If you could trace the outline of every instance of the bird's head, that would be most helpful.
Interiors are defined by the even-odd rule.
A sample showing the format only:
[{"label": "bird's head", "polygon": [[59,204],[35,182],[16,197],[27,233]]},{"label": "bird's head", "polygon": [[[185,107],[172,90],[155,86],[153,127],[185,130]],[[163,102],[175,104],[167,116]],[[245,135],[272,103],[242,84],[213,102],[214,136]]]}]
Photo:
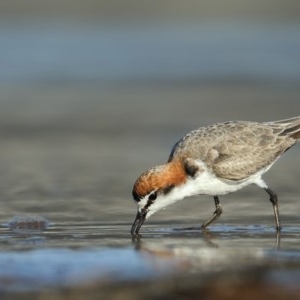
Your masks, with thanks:
[{"label": "bird's head", "polygon": [[132,192],[134,200],[138,208],[136,218],[132,226],[131,231],[131,235],[137,235],[145,220],[157,211],[187,196],[183,192],[182,194],[180,188],[188,179],[188,177],[197,171],[189,165],[188,161],[177,160],[169,162],[166,164],[154,167],[146,171],[136,180]]}]

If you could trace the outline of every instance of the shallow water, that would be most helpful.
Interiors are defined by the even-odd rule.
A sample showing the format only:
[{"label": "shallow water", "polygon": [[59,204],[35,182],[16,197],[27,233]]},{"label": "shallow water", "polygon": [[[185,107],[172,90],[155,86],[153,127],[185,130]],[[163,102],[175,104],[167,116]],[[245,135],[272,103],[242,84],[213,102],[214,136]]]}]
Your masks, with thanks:
[{"label": "shallow water", "polygon": [[157,82],[178,80],[211,82],[218,81],[241,81],[268,82],[274,80],[281,83],[298,84],[300,76],[299,59],[300,44],[299,33],[299,22],[256,22],[231,20],[224,22],[210,22],[206,19],[195,22],[173,22],[167,21],[147,22],[104,22],[78,23],[44,18],[43,22],[34,19],[30,20],[2,18],[0,24],[1,58],[0,81],[6,83],[15,83],[48,82],[60,85],[75,81],[82,83],[117,80],[122,81],[153,81]]},{"label": "shallow water", "polygon": [[128,224],[103,224],[80,222],[78,223],[52,224],[46,229],[9,229],[6,224],[2,224],[0,244],[2,250],[0,254],[0,291],[5,292],[41,292],[47,290],[84,287],[96,282],[102,286],[121,283],[148,282],[179,276],[213,274],[226,270],[237,273],[241,270],[257,268],[264,268],[264,278],[273,284],[281,283],[286,287],[297,286],[300,279],[300,256],[299,249],[300,227],[286,226],[278,237],[275,230],[266,226],[252,226],[238,223],[226,225],[213,225],[210,230],[202,232],[199,227],[187,228],[184,223],[178,228],[178,224],[150,225],[144,225],[142,237],[132,240],[128,233]]},{"label": "shallow water", "polygon": [[[300,266],[299,146],[292,148],[272,168],[265,177],[269,185],[278,195],[283,229],[280,236],[276,234],[272,208],[266,193],[255,187],[248,187],[237,193],[220,197],[224,213],[206,232],[200,231],[200,224],[212,214],[214,207],[211,197],[201,196],[184,200],[152,216],[141,229],[141,238],[133,240],[129,233],[136,211],[131,195],[132,186],[136,178],[148,167],[165,162],[172,146],[187,131],[210,123],[237,119],[261,121],[287,118],[300,114],[299,93],[299,24],[287,24],[281,27],[251,25],[241,28],[232,24],[205,29],[202,24],[160,28],[102,27],[90,25],[79,31],[71,27],[33,28],[31,22],[19,32],[21,24],[9,23],[9,27],[0,30],[6,64],[0,71],[1,88],[0,109],[0,192],[1,203],[0,218],[0,299],[16,296],[41,299],[84,298],[98,299],[100,294],[106,299],[157,299],[172,295],[172,299],[182,299],[182,295],[205,296],[210,299],[226,299],[226,286],[231,294],[236,290],[235,299],[244,299],[245,294],[254,299],[297,299],[299,294]],[[149,44],[156,44],[155,48],[147,52]],[[127,52],[119,47],[119,43],[127,47]],[[25,48],[20,46],[29,41]]]},{"label": "shallow water", "polygon": [[[299,110],[298,90],[280,89],[271,92],[269,88],[242,86],[234,88],[235,98],[228,100],[221,116],[218,111],[219,97],[232,91],[232,87],[172,87],[141,87],[95,88],[90,87],[81,89],[68,87],[55,90],[46,87],[30,88],[16,88],[13,92],[3,89],[12,102],[6,102],[2,111],[2,129],[0,155],[0,194],[2,203],[0,237],[0,289],[3,297],[41,297],[58,299],[72,295],[72,300],[83,293],[86,298],[99,294],[112,299],[121,293],[129,299],[152,299],[159,296],[173,295],[175,300],[179,293],[191,292],[194,297],[207,293],[211,295],[224,287],[209,289],[214,281],[230,280],[225,285],[238,290],[241,284],[264,295],[263,291],[276,290],[273,300],[282,294],[286,297],[297,299],[300,276],[299,240],[300,236],[299,181],[299,170],[298,165],[299,147],[292,148],[273,167],[266,176],[266,180],[278,194],[283,229],[280,237],[276,235],[272,208],[266,192],[254,187],[248,187],[241,191],[220,198],[224,211],[221,217],[205,232],[200,231],[200,224],[212,214],[214,206],[211,197],[201,196],[184,200],[152,216],[141,229],[141,238],[133,241],[129,233],[136,211],[131,195],[131,189],[135,178],[149,166],[165,161],[172,143],[186,131],[211,120],[234,119],[233,114],[240,115],[240,119],[258,119],[257,107],[261,97],[277,99],[273,106],[285,111],[274,110],[265,117],[262,111],[261,119],[274,119],[274,115],[285,117],[292,116]],[[256,94],[247,103],[249,109],[244,110],[245,102],[240,103],[238,99],[248,93]],[[209,109],[200,122],[194,113],[203,105]],[[150,111],[155,112],[155,123],[149,113],[142,116],[137,112]],[[287,98],[289,105],[281,107],[280,98]],[[182,118],[181,109],[190,113],[190,118]],[[168,104],[171,100],[176,104],[170,114]],[[140,101],[141,97],[150,97],[151,105],[146,101]],[[19,105],[19,96],[25,101],[26,106]],[[105,100],[93,101],[99,95]],[[203,99],[194,102],[200,93]],[[33,100],[41,98],[48,101],[41,102]],[[156,111],[155,106],[160,105],[161,110]]]},{"label": "shallow water", "polygon": [[[274,300],[280,293],[293,299],[291,291],[298,290],[300,271],[299,240],[300,236],[299,181],[299,170],[298,166],[299,146],[290,150],[276,163],[265,177],[270,186],[278,193],[283,230],[280,237],[276,235],[272,208],[266,192],[254,187],[248,187],[241,191],[220,198],[224,211],[221,217],[205,232],[200,231],[200,224],[212,214],[214,206],[211,197],[201,196],[184,200],[152,216],[141,229],[141,238],[132,241],[129,231],[137,210],[131,198],[131,188],[136,177],[148,167],[165,161],[172,143],[188,130],[213,120],[232,119],[238,114],[240,119],[273,119],[295,115],[299,111],[298,90],[278,89],[273,91],[266,87],[239,86],[234,88],[225,86],[201,87],[136,87],[100,88],[88,86],[89,88],[61,88],[54,90],[50,87],[3,89],[4,95],[12,101],[4,103],[1,117],[0,182],[1,209],[0,248],[0,290],[8,300],[10,296],[31,297],[55,291],[54,300],[63,297],[65,289],[74,299],[82,293],[87,297],[100,293],[111,298],[126,292],[128,299],[155,298],[154,289],[160,296],[173,295],[176,300],[177,292],[189,291],[195,296],[207,292],[210,296],[219,289],[208,289],[212,281],[230,279],[229,286],[238,288],[240,284],[252,285],[255,278],[255,288],[249,289],[259,291],[280,286],[281,292],[276,290]],[[262,97],[275,100],[274,111],[267,113],[256,111],[257,104],[268,105],[260,101]],[[218,110],[219,98],[228,93],[234,93],[234,97],[227,100],[221,116]],[[197,115],[203,105],[208,109],[199,122]],[[239,98],[250,93],[254,97],[240,104]],[[139,114],[151,110],[155,115],[155,122],[150,114]],[[282,98],[289,99],[284,107],[279,103]],[[182,110],[190,114],[189,118],[182,118]],[[26,102],[25,106],[20,105],[19,96]],[[170,112],[168,103],[176,103]],[[150,98],[151,103],[139,99]],[[101,101],[92,100],[100,95]],[[158,104],[162,110],[155,111]],[[201,100],[195,101],[201,93]],[[249,108],[245,112],[245,102]],[[35,101],[40,98],[48,101]],[[237,284],[236,277],[241,279]]]}]

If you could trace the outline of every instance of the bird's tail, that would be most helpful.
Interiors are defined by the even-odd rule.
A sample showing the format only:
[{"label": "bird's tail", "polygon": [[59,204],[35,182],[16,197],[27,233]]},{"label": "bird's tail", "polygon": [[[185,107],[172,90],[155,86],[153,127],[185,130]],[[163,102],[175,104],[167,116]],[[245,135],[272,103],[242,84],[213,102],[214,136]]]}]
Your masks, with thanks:
[{"label": "bird's tail", "polygon": [[273,124],[279,125],[283,130],[280,134],[281,135],[289,136],[293,138],[298,141],[299,139],[300,141],[300,116],[292,118],[289,119],[281,120],[273,122]]}]

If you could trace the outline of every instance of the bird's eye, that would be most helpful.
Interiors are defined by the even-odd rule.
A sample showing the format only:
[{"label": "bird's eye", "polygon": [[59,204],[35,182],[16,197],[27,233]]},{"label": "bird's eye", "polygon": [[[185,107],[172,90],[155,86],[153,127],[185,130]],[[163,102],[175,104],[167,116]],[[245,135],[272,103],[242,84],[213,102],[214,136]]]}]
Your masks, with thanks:
[{"label": "bird's eye", "polygon": [[135,201],[138,202],[140,201],[140,198],[138,194],[134,191],[133,190],[132,194]]},{"label": "bird's eye", "polygon": [[154,201],[157,197],[157,192],[154,192],[150,194],[148,199],[152,201]]}]

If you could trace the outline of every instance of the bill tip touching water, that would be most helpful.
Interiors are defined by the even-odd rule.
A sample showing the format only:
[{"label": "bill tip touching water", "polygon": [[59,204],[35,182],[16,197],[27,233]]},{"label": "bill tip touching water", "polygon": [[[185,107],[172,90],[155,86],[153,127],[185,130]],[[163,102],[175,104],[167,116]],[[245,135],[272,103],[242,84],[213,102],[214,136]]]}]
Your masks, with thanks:
[{"label": "bill tip touching water", "polygon": [[196,129],[188,133],[173,146],[167,163],[146,170],[135,182],[132,193],[137,207],[137,214],[131,229],[131,235],[138,235],[141,227],[147,218],[159,210],[178,201],[190,196],[205,194],[214,197],[215,210],[212,216],[200,226],[204,229],[221,216],[222,210],[219,197],[226,194],[237,191],[250,184],[254,184],[265,190],[269,196],[274,211],[275,221],[277,231],[281,230],[281,225],[279,213],[277,195],[268,186],[261,176],[268,171],[280,156],[300,140],[300,116],[293,118],[270,122],[231,121],[222,123],[218,123]]}]

